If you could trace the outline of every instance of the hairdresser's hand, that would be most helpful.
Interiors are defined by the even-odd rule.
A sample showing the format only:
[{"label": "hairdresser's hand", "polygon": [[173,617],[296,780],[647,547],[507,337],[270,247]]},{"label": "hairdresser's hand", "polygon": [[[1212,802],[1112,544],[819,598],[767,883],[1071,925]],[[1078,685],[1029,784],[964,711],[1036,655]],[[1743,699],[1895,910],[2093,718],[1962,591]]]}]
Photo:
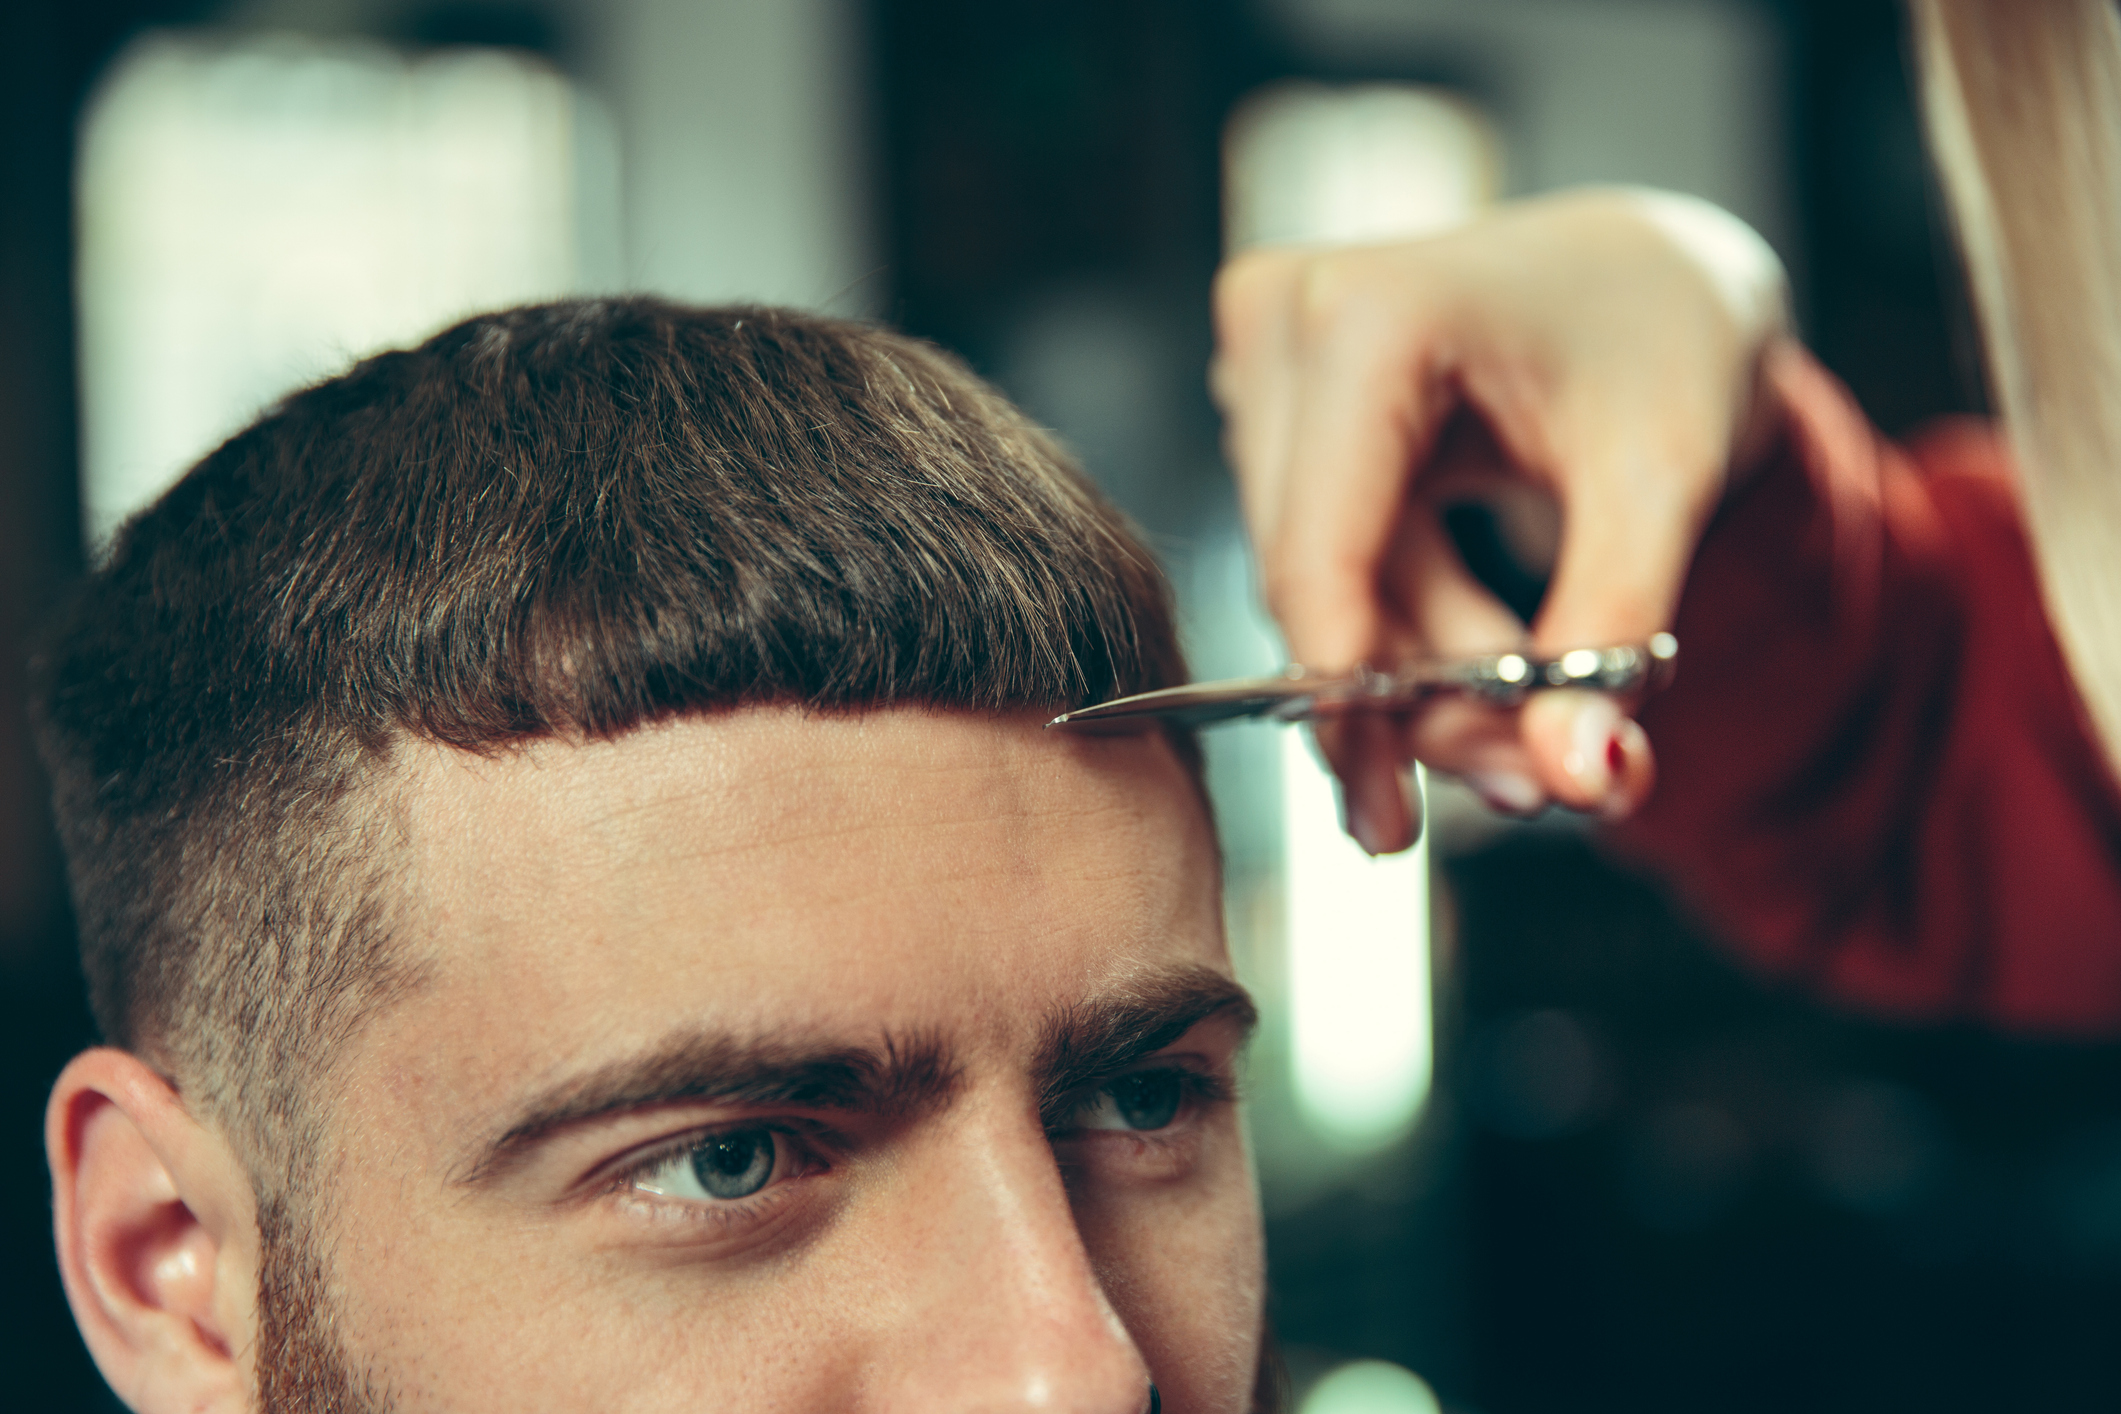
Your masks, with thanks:
[{"label": "hairdresser's hand", "polygon": [[[1412,656],[1636,643],[1669,626],[1696,542],[1727,485],[1770,439],[1777,411],[1761,388],[1762,354],[1785,326],[1782,271],[1764,242],[1730,216],[1691,199],[1600,189],[1523,202],[1449,234],[1393,245],[1255,250],[1230,260],[1216,283],[1218,349],[1212,379],[1270,603],[1296,661],[1329,671]],[[1373,853],[1404,847],[1413,834],[1399,779],[1409,756],[1468,779],[1494,806],[1527,814],[1551,801],[1617,819],[1641,804],[1655,775],[1648,742],[1623,701],[1575,691],[1538,696],[1520,713],[1446,701],[1409,722],[1354,718],[1320,737],[1344,784],[1350,830]],[[1544,524],[1550,589],[1530,628],[1468,574],[1441,525],[1443,507],[1476,498],[1503,507],[1515,541],[1537,559]]]}]

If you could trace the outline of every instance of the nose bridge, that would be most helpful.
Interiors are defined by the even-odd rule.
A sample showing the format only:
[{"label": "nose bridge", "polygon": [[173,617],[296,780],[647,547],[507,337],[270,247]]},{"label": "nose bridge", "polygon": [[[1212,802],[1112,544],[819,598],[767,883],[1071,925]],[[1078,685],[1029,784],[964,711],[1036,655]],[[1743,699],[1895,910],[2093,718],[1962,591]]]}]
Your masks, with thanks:
[{"label": "nose bridge", "polygon": [[1140,1414],[1148,1402],[1149,1371],[1102,1289],[1079,1233],[1053,1151],[1035,1120],[997,1105],[966,1105],[950,1119],[947,1139],[930,1149],[912,1180],[933,1198],[903,1314],[916,1328],[904,1331],[885,1361],[899,1367],[884,1408],[927,1414],[1000,1414],[1034,1410],[1086,1414]]}]

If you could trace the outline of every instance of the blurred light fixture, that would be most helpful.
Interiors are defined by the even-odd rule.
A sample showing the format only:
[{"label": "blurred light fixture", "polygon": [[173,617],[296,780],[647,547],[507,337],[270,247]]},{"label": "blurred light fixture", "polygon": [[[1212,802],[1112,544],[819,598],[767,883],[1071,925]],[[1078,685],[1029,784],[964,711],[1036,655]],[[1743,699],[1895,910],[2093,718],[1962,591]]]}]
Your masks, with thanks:
[{"label": "blurred light fixture", "polygon": [[[1285,929],[1293,1086],[1299,1111],[1311,1129],[1343,1152],[1371,1152],[1390,1145],[1411,1127],[1427,1098],[1432,1070],[1428,841],[1402,856],[1371,861],[1344,835],[1332,783],[1300,736],[1287,733],[1282,758]],[[1499,148],[1476,108],[1446,90],[1400,85],[1333,86],[1291,81],[1263,88],[1240,104],[1226,128],[1226,236],[1232,249],[1267,242],[1345,243],[1420,236],[1461,222],[1492,200],[1499,184]]]},{"label": "blurred light fixture", "polygon": [[80,351],[84,408],[84,514],[92,546],[163,489],[191,462],[283,394],[378,349],[415,341],[462,314],[572,292],[612,234],[584,196],[602,191],[611,163],[608,129],[565,78],[527,55],[465,48],[412,59],[373,44],[274,37],[147,35],[122,54],[99,87],[85,117],[78,153]]},{"label": "blurred light fixture", "polygon": [[1499,146],[1477,108],[1446,89],[1386,84],[1335,87],[1298,80],[1269,85],[1241,102],[1226,128],[1226,241],[1233,250],[1251,245],[1298,242],[1353,243],[1419,236],[1458,224],[1495,199],[1500,179]]},{"label": "blurred light fixture", "polygon": [[1430,1388],[1419,1376],[1401,1366],[1380,1360],[1360,1360],[1344,1364],[1330,1371],[1311,1388],[1300,1405],[1300,1414],[1441,1414],[1441,1405]]},{"label": "blurred light fixture", "polygon": [[1340,1148],[1368,1151],[1383,1147],[1402,1135],[1418,1114],[1429,1090],[1432,1057],[1429,936],[1429,855],[1427,834],[1412,851],[1372,860],[1341,830],[1336,789],[1302,733],[1284,733],[1282,783],[1287,950],[1295,1095],[1300,1111],[1313,1129]]}]

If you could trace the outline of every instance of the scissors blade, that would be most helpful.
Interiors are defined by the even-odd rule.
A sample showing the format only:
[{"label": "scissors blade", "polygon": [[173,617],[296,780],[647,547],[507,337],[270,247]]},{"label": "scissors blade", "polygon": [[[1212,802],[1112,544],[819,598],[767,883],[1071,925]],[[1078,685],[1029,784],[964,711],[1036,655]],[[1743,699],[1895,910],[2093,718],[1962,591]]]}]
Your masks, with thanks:
[{"label": "scissors blade", "polygon": [[1107,725],[1132,726],[1149,717],[1192,728],[1277,713],[1306,713],[1321,687],[1320,681],[1285,675],[1271,678],[1235,679],[1193,684],[1123,697],[1065,713],[1053,719],[1047,726],[1087,730]]},{"label": "scissors blade", "polygon": [[1459,658],[1417,660],[1388,673],[1365,669],[1344,675],[1316,675],[1294,666],[1279,676],[1198,683],[1127,696],[1062,714],[1046,725],[1085,732],[1129,730],[1150,719],[1191,729],[1262,716],[1292,722],[1352,710],[1408,711],[1443,693],[1464,693],[1500,706],[1516,705],[1530,692],[1569,687],[1623,693],[1653,690],[1668,680],[1676,664],[1678,645],[1672,634],[1659,633],[1644,643],[1570,650],[1548,658],[1509,653]]}]

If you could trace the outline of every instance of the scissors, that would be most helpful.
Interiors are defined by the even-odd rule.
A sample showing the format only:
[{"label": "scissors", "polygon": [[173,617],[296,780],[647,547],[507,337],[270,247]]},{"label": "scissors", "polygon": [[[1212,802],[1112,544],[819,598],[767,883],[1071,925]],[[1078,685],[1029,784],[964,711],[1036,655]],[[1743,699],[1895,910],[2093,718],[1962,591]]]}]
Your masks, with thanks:
[{"label": "scissors", "polygon": [[1661,632],[1638,644],[1569,650],[1548,658],[1514,652],[1472,657],[1419,659],[1388,672],[1362,667],[1343,675],[1318,675],[1293,665],[1277,676],[1192,684],[1118,698],[1058,715],[1046,726],[1093,733],[1131,730],[1151,719],[1193,729],[1252,717],[1292,723],[1355,710],[1402,712],[1419,708],[1441,694],[1459,693],[1502,707],[1518,706],[1530,693],[1564,687],[1623,693],[1654,690],[1668,681],[1676,665],[1679,644],[1673,635]]}]

